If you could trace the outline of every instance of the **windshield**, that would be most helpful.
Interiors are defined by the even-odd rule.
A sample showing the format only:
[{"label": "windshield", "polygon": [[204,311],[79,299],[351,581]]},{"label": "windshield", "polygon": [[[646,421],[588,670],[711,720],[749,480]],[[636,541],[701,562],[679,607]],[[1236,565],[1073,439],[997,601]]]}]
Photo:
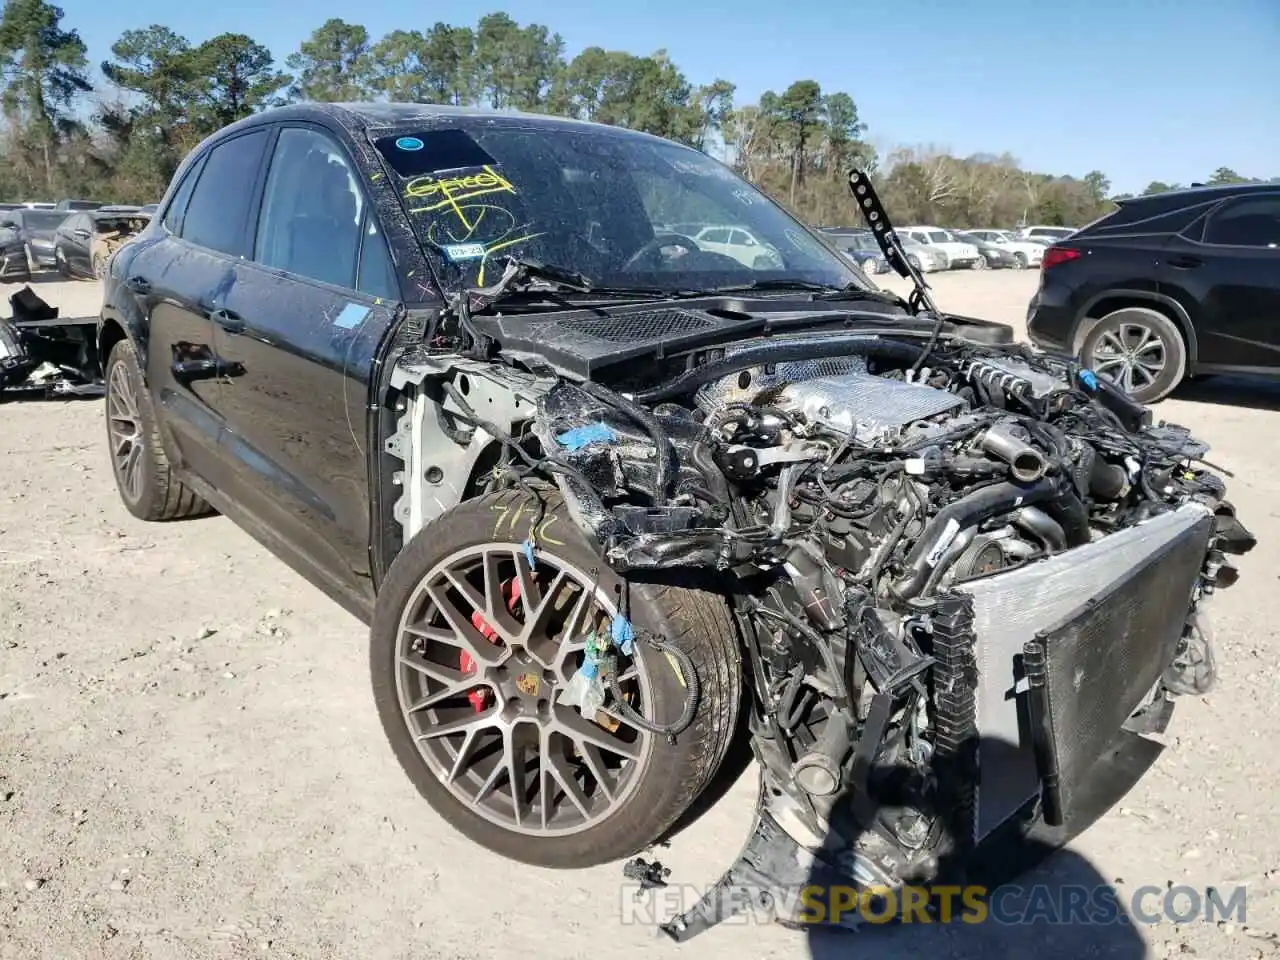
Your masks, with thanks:
[{"label": "windshield", "polygon": [[23,211],[22,222],[27,229],[36,231],[53,230],[57,228],[66,217],[66,213],[34,211]]},{"label": "windshield", "polygon": [[685,290],[793,279],[835,287],[870,286],[843,258],[755,188],[703,153],[668,142],[615,129],[490,118],[472,120],[442,119],[440,127],[380,138],[374,142],[400,181],[404,205],[417,235],[443,266],[442,278],[449,287],[494,283],[500,275],[503,255],[518,255],[581,274],[597,286]]}]

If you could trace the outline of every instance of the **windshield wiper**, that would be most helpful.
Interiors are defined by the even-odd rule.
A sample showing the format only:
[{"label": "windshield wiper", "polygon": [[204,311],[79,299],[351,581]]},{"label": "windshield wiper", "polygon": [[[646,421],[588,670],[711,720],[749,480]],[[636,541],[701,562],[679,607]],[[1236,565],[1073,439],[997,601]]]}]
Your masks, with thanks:
[{"label": "windshield wiper", "polygon": [[684,298],[702,295],[702,291],[639,286],[634,287],[599,285],[583,274],[570,269],[526,258],[506,257],[507,266],[501,278],[491,286],[467,289],[470,311],[475,312],[514,296],[527,297],[558,293],[567,293],[612,299],[630,299],[655,300]]},{"label": "windshield wiper", "polygon": [[749,284],[718,287],[703,291],[704,294],[761,291],[783,291],[794,290],[814,293],[812,300],[825,301],[869,301],[882,302],[897,306],[905,306],[905,301],[897,295],[884,291],[869,289],[853,284],[842,287],[797,279],[764,279]]},{"label": "windshield wiper", "polygon": [[735,284],[708,288],[699,292],[703,295],[712,295],[726,293],[761,291],[803,291],[819,293],[831,293],[840,290],[832,285],[797,279],[764,279],[745,284]]}]

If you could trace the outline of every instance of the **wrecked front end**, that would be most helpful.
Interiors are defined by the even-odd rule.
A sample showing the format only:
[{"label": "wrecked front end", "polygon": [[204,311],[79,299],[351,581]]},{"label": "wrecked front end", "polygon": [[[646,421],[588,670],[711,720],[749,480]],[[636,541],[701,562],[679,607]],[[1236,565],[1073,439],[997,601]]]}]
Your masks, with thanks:
[{"label": "wrecked front end", "polygon": [[[819,882],[869,889],[987,877],[1017,861],[997,849],[1060,846],[1113,804],[1148,768],[1162,748],[1147,735],[1165,729],[1176,696],[1210,689],[1214,665],[1205,602],[1237,576],[1228,558],[1254,546],[1196,438],[1174,424],[1151,425],[1150,413],[1086,369],[1027,349],[905,329],[748,338],[722,348],[680,350],[668,317],[662,358],[591,378],[513,348],[506,364],[448,354],[419,354],[395,370],[394,385],[408,398],[387,449],[403,463],[396,517],[409,536],[446,508],[440,495],[466,497],[542,467],[610,567],[636,581],[697,571],[715,577],[744,632],[743,668],[754,706],[748,725],[763,777],[756,825],[738,861],[700,905],[663,928],[680,941],[738,911],[769,905],[783,923],[800,923],[796,890]],[[606,326],[579,323],[566,353],[630,352],[654,330],[641,313],[618,308]],[[676,311],[688,326],[716,317],[691,304]],[[543,338],[576,321],[546,320]],[[652,879],[651,865],[636,861],[633,875]]]}]

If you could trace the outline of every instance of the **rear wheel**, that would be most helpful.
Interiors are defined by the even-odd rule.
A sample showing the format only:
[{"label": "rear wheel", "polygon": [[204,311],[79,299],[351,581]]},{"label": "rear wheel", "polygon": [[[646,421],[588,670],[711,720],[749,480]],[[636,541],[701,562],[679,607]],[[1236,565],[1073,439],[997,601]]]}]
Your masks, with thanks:
[{"label": "rear wheel", "polygon": [[1025,269],[1029,266],[1029,261],[1027,255],[1022,252],[1016,252],[1014,255],[1015,267],[1020,270]]},{"label": "rear wheel", "polygon": [[985,257],[986,256],[979,255],[977,259],[971,264],[971,269],[976,270],[983,270],[987,269],[989,265]]},{"label": "rear wheel", "polygon": [[140,519],[150,521],[173,520],[211,512],[207,504],[173,475],[170,464],[161,444],[153,407],[143,381],[135,347],[130,340],[121,340],[112,348],[106,366],[105,414],[112,469],[121,498],[129,512]]},{"label": "rear wheel", "polygon": [[[734,626],[724,597],[693,588],[630,584],[630,612],[637,634],[652,633],[688,656],[701,686],[692,723],[671,742],[637,723],[609,697],[609,707],[584,708],[562,701],[584,658],[588,635],[607,636],[611,620],[620,611],[623,583],[597,556],[555,492],[508,491],[463,503],[420,532],[396,558],[378,595],[369,648],[373,692],[384,731],[406,774],[435,811],[470,839],[508,858],[547,867],[579,869],[637,853],[665,834],[710,783],[726,754],[738,720],[742,670]],[[630,708],[651,722],[669,726],[682,715],[690,694],[683,658],[636,640],[629,656],[613,645],[618,683]],[[536,528],[539,544],[531,567],[521,542]]]},{"label": "rear wheel", "polygon": [[1081,347],[1081,360],[1100,376],[1106,377],[1141,403],[1151,403],[1164,398],[1178,386],[1186,375],[1187,355],[1186,342],[1174,322],[1156,310],[1143,307],[1128,307],[1110,313],[1095,324],[1086,337]]}]

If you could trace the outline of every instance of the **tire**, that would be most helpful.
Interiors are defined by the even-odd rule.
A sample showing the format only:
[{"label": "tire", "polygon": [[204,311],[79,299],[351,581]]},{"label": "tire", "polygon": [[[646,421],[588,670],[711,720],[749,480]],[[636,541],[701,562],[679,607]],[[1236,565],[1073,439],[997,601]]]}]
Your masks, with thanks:
[{"label": "tire", "polygon": [[[1165,398],[1183,381],[1187,371],[1187,345],[1181,331],[1171,319],[1154,309],[1143,307],[1126,307],[1106,315],[1090,329],[1081,346],[1080,356],[1083,363],[1114,382],[1140,403],[1149,404]],[[1126,382],[1123,361],[1119,366],[1108,361],[1114,355],[1131,355],[1126,351],[1117,348],[1137,347],[1137,359],[1146,361],[1147,371],[1134,375]],[[1158,356],[1160,360],[1158,372],[1150,370]],[[1129,369],[1133,370],[1137,365],[1130,363]]]},{"label": "tire", "polygon": [[64,253],[61,247],[55,247],[55,268],[59,275],[65,277],[70,277],[70,270]]},{"label": "tire", "polygon": [[92,260],[92,266],[94,278],[101,280],[105,278],[107,261],[105,255],[101,253],[94,253]]},{"label": "tire", "polygon": [[[557,492],[545,488],[538,496],[518,489],[489,495],[456,506],[416,535],[394,560],[378,595],[370,636],[370,670],[374,698],[385,735],[402,769],[429,805],[447,822],[477,844],[512,860],[552,868],[583,868],[634,855],[665,835],[711,782],[724,759],[736,730],[742,692],[742,666],[735,625],[724,597],[689,587],[631,583],[630,610],[637,632],[650,631],[688,654],[702,689],[693,722],[671,742],[658,733],[649,734],[628,792],[597,821],[551,835],[535,824],[531,832],[493,819],[511,817],[468,802],[445,784],[444,765],[454,765],[456,782],[472,774],[470,767],[457,774],[456,761],[464,746],[433,760],[440,772],[430,765],[416,744],[439,720],[424,716],[414,731],[401,704],[401,681],[417,683],[421,675],[398,663],[402,618],[419,616],[421,583],[443,564],[470,551],[500,551],[511,564],[534,523],[542,533],[536,560],[545,573],[568,566],[587,573],[610,598],[620,596],[621,580],[601,562]],[[640,706],[645,717],[670,725],[682,714],[687,698],[673,659],[637,639],[634,648],[653,700]],[[555,672],[557,687],[540,686],[535,673],[522,673],[515,682],[521,694],[550,698],[538,701],[537,717],[567,715],[588,726],[577,707],[555,703],[570,665],[542,671],[542,684]],[[543,640],[543,652],[560,650],[571,628],[564,624],[565,635]],[[507,647],[505,664],[517,664],[521,651]],[[511,777],[501,774],[490,796],[497,794]],[[495,718],[512,708],[508,700],[493,708]],[[509,536],[499,530],[509,516]],[[548,529],[562,542],[552,545]],[[469,711],[465,701],[453,710]],[[541,793],[541,776],[533,778]],[[530,524],[516,526],[521,516]],[[504,809],[515,809],[509,798]]]},{"label": "tire", "polygon": [[[161,444],[153,407],[143,381],[136,351],[132,342],[126,339],[115,344],[109,355],[104,373],[106,388],[104,405],[109,456],[118,491],[125,506],[132,515],[144,521],[166,521],[198,516],[212,512],[207,503],[176,478]],[[122,456],[117,452],[130,432],[129,446]],[[125,469],[125,459],[134,464],[136,475]]]},{"label": "tire", "polygon": [[32,249],[29,244],[24,244],[24,250],[29,274],[34,274],[38,272],[40,268],[33,253]]},{"label": "tire", "polygon": [[921,270],[921,263],[917,255],[909,254],[907,258],[909,264],[918,270]]},{"label": "tire", "polygon": [[756,257],[752,265],[752,269],[756,271],[763,271],[773,269],[775,265],[772,259],[766,256],[762,255]]},{"label": "tire", "polygon": [[1029,261],[1027,255],[1022,252],[1016,252],[1014,255],[1015,265],[1016,269],[1023,270],[1029,266]]},{"label": "tire", "polygon": [[979,254],[978,258],[971,264],[971,270],[983,270],[987,269],[989,265],[985,257]]}]

